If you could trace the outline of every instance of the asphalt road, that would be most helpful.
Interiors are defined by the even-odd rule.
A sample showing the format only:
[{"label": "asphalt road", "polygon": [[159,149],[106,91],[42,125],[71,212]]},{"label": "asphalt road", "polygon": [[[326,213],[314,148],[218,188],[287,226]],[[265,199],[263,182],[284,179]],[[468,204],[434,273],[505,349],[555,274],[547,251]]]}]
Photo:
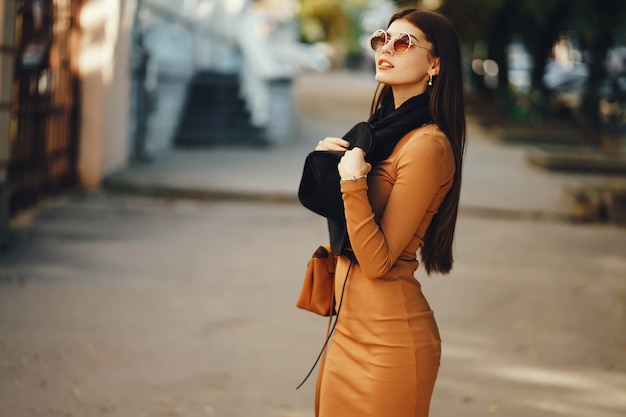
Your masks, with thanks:
[{"label": "asphalt road", "polygon": [[[68,196],[20,220],[13,249],[0,259],[0,417],[81,417],[102,416],[125,417],[312,417],[314,380],[295,391],[322,344],[326,321],[294,307],[308,255],[327,237],[323,221],[297,204],[147,199],[98,193]],[[439,323],[443,342],[442,366],[431,410],[431,416],[582,417],[624,417],[626,411],[626,230],[609,226],[480,217],[464,214],[458,221],[455,270],[450,276],[429,278],[417,273]]]}]

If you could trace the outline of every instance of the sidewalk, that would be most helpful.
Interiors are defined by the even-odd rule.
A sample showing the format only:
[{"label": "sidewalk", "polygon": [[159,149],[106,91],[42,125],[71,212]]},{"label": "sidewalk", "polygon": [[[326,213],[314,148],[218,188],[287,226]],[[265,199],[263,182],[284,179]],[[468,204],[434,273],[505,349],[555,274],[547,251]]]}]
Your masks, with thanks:
[{"label": "sidewalk", "polygon": [[[201,198],[255,199],[297,202],[297,191],[304,159],[315,146],[316,142],[326,136],[340,136],[358,121],[366,118],[374,84],[366,74],[333,73],[329,74],[304,74],[296,81],[295,92],[299,115],[299,135],[289,144],[266,149],[254,149],[242,147],[223,148],[187,149],[172,148],[161,154],[151,163],[132,165],[108,178],[105,186],[111,190],[144,195]],[[494,133],[487,131],[468,117],[468,144],[465,162],[463,190],[461,198],[461,211],[492,216],[559,219],[575,218],[574,206],[567,199],[565,190],[585,182],[601,179],[600,176],[584,176],[551,172],[531,164],[526,161],[526,148],[501,145]]]}]

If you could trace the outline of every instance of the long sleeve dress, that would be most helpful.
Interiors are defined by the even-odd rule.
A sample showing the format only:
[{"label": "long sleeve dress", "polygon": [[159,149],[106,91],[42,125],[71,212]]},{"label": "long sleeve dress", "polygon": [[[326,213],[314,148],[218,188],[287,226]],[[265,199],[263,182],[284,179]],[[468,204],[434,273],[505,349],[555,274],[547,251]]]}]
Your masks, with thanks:
[{"label": "long sleeve dress", "polygon": [[[452,148],[444,133],[434,124],[429,124],[409,132],[400,140],[389,157],[376,165],[365,179],[341,182],[347,227],[352,249],[358,261],[350,269],[340,314],[332,340],[318,376],[316,395],[316,410],[319,417],[427,417],[430,401],[439,367],[441,343],[433,313],[413,274],[418,267],[416,252],[422,245],[426,230],[453,183],[455,164]],[[339,256],[334,284],[338,304],[350,262],[347,257]]]}]

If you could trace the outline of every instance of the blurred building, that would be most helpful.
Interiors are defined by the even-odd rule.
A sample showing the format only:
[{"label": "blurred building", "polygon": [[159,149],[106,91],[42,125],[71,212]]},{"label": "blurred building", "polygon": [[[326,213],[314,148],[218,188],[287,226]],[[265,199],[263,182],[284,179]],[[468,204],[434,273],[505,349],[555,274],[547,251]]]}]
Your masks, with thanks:
[{"label": "blurred building", "polygon": [[[89,1],[71,0],[0,0],[0,19],[2,30],[0,57],[0,108],[1,214],[0,225],[6,233],[9,217],[47,198],[79,185],[88,188],[97,188],[105,175],[123,166],[128,161],[128,98],[130,48],[129,35],[132,29],[133,4],[112,0]],[[7,237],[5,232],[0,238],[6,244]]]},{"label": "blurred building", "polygon": [[291,82],[301,68],[328,69],[328,61],[313,48],[298,44],[298,30],[294,16],[299,2],[292,0],[0,0],[0,212],[0,241],[6,241],[6,226],[11,215],[47,197],[77,186],[89,189],[97,189],[107,177],[133,160],[146,160],[170,146],[218,141],[257,141],[272,145],[288,142],[295,134],[294,107],[291,101]]}]

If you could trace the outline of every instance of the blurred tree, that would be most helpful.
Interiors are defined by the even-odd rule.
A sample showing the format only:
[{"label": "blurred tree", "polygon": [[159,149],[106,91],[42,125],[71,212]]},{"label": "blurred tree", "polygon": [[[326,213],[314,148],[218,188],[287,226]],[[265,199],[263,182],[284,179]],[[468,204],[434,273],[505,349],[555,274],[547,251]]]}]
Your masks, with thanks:
[{"label": "blurred tree", "polygon": [[359,39],[361,34],[360,19],[361,11],[367,6],[368,0],[346,0],[339,2],[335,0],[300,0],[300,9],[298,15],[301,26],[301,33],[302,41],[309,43],[320,42],[327,42],[331,44],[338,50],[339,64],[343,64],[344,60],[361,54],[361,48],[359,44]]},{"label": "blurred tree", "polygon": [[573,23],[587,44],[589,57],[588,58],[590,70],[582,102],[581,110],[584,120],[594,132],[600,132],[603,128],[599,110],[600,90],[607,77],[606,59],[609,49],[615,45],[615,40],[623,35],[623,27],[626,20],[626,3],[621,0],[598,0],[592,1],[576,0],[574,8]]},{"label": "blurred tree", "polygon": [[492,17],[486,27],[488,44],[488,58],[493,60],[497,63],[499,68],[497,89],[501,100],[508,102],[509,96],[508,64],[507,49],[512,39],[514,25],[518,16],[518,2],[515,0],[501,0],[498,8],[494,9]]},{"label": "blurred tree", "polygon": [[320,41],[324,41],[332,43],[342,39],[350,23],[341,6],[338,2],[331,0],[301,0],[301,6],[298,15],[302,28],[302,41],[311,43]]},{"label": "blurred tree", "polygon": [[533,59],[531,78],[532,90],[550,94],[543,81],[546,63],[556,42],[564,32],[572,32],[579,36],[587,51],[586,57],[590,68],[590,74],[586,85],[582,108],[582,112],[593,129],[597,131],[600,127],[600,119],[598,114],[599,92],[607,77],[605,62],[608,52],[618,38],[626,42],[626,3],[622,0],[527,0],[523,2],[512,0],[444,0],[439,11],[450,18],[456,27],[462,42],[472,49],[477,45],[487,45],[486,51],[482,53],[481,59],[490,58],[496,61],[500,67],[499,78],[499,87],[501,95],[507,96],[509,87],[506,49],[514,35],[519,35]]},{"label": "blurred tree", "polygon": [[590,73],[586,83],[580,112],[591,134],[599,132],[601,127],[600,117],[598,111],[601,87],[607,78],[606,59],[609,49],[615,45],[615,40],[624,38],[624,22],[626,22],[626,2],[619,0],[528,0],[523,4],[529,18],[529,25],[522,32],[533,58],[534,64],[531,79],[533,89],[547,95],[551,93],[543,83],[546,63],[555,43],[564,32],[574,33],[581,41],[586,52],[586,60],[589,66]]},{"label": "blurred tree", "polygon": [[394,2],[398,8],[411,7],[418,7],[420,2],[417,0],[394,0]]},{"label": "blurred tree", "polygon": [[565,28],[566,24],[570,17],[573,3],[576,1],[568,0],[527,0],[524,4],[527,20],[527,25],[521,25],[522,35],[533,59],[533,68],[531,74],[531,88],[545,94],[549,93],[543,81],[543,77],[548,57],[556,41]]},{"label": "blurred tree", "polygon": [[473,45],[480,41],[484,41],[488,39],[488,32],[487,27],[492,20],[495,13],[501,7],[505,0],[443,0],[439,11],[449,18],[453,23],[459,35],[461,42],[466,45]]},{"label": "blurred tree", "polygon": [[[500,89],[506,98],[508,81],[507,75],[506,48],[512,37],[515,14],[517,7],[515,0],[443,0],[439,11],[450,19],[455,26],[461,42],[467,50],[471,51],[470,59],[493,59],[499,65],[498,84]],[[484,93],[491,91],[485,88],[484,84],[480,83],[476,86]]]}]

